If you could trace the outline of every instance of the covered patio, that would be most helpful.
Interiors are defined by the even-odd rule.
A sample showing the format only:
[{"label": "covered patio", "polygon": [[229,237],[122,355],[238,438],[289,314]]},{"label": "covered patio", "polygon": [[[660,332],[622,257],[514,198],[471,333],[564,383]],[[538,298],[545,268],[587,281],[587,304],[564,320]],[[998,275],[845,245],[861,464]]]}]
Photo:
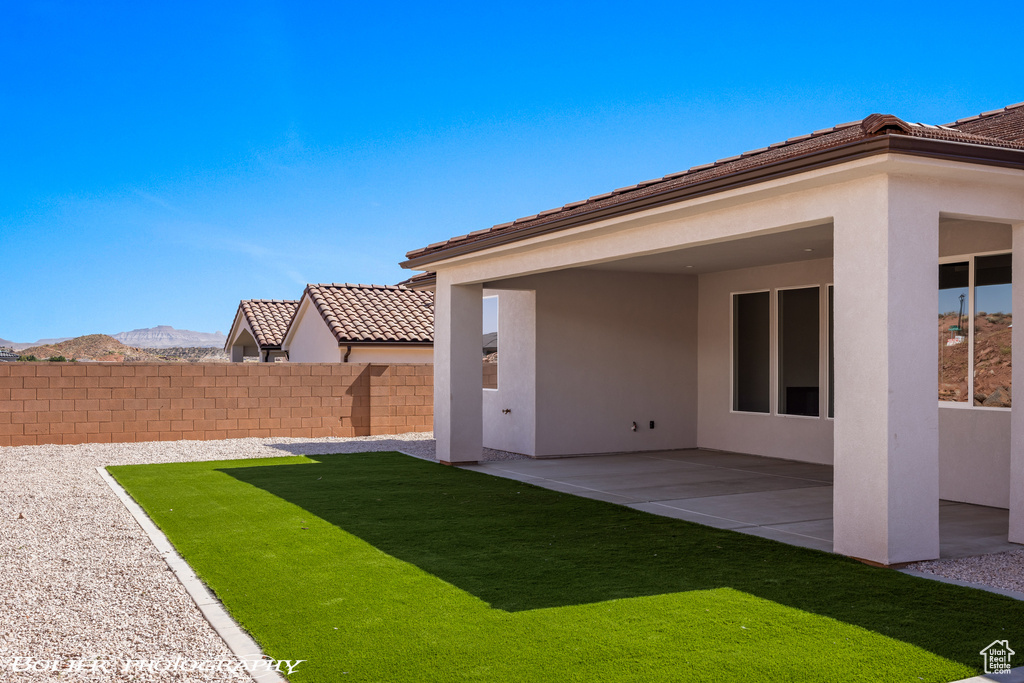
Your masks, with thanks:
[{"label": "covered patio", "polygon": [[[416,249],[403,266],[435,272],[435,429],[438,459],[454,466],[475,463],[483,446],[543,458],[590,454],[594,466],[537,463],[538,470],[580,467],[579,476],[597,478],[593,490],[631,503],[716,518],[752,532],[810,538],[838,553],[887,566],[948,556],[954,525],[974,539],[1024,542],[1024,412],[1011,410],[1012,350],[1024,347],[1024,327],[1012,328],[1012,316],[1024,317],[1024,259],[1011,259],[1024,241],[1024,141],[1000,138],[1010,125],[1024,127],[1024,106],[981,117],[989,137],[877,115],[502,224]],[[599,463],[617,453],[680,452],[682,448],[771,457],[757,486],[735,466],[717,467],[675,455],[677,475],[710,476],[645,498],[637,489],[663,485],[662,476],[646,479],[649,455],[632,456],[604,482]],[[481,300],[497,296],[498,388],[481,388]],[[997,531],[974,511],[984,507],[1008,521]],[[730,477],[755,489],[718,490]],[[585,480],[556,483],[588,488]]]},{"label": "covered patio", "polygon": [[[615,503],[646,512],[776,540],[788,544],[833,552],[833,467],[826,465],[702,449],[679,450],[536,460],[495,461],[466,468],[588,498]],[[940,558],[947,559],[1008,551],[1021,547],[1007,541],[1009,511],[1005,509],[941,500],[939,511]]]}]

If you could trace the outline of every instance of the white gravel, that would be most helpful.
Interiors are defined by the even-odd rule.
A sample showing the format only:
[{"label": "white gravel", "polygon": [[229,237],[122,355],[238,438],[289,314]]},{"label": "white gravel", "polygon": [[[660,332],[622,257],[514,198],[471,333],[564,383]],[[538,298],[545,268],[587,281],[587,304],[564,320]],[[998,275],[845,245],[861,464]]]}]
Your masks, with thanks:
[{"label": "white gravel", "polygon": [[[431,432],[376,437],[313,439],[278,438],[55,446],[0,447],[0,681],[247,680],[245,675],[173,672],[168,673],[122,672],[123,660],[213,660],[230,657],[230,652],[203,617],[146,536],[95,470],[98,466],[246,458],[375,450],[401,450],[425,459],[434,459],[434,443]],[[63,671],[14,673],[13,657],[32,658],[32,666],[56,666]],[[518,459],[526,456],[485,449],[483,460]],[[77,659],[102,663],[90,665],[108,673],[69,670]],[[29,660],[21,659],[17,666],[25,667]]]},{"label": "white gravel", "polygon": [[953,559],[928,561],[911,564],[907,568],[921,572],[934,574],[946,578],[980,584],[991,587],[1024,593],[1024,549],[1007,552]]}]

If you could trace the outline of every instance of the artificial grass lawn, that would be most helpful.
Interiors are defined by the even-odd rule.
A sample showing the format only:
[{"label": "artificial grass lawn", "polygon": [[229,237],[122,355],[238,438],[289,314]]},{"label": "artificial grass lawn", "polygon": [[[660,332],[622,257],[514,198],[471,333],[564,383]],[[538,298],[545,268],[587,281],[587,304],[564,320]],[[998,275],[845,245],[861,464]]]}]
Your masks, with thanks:
[{"label": "artificial grass lawn", "polygon": [[108,470],[139,502],[231,612],[272,658],[308,660],[290,678],[294,681],[812,681],[949,681],[980,673],[980,649],[997,639],[1024,645],[1024,603],[993,594],[919,579],[824,553],[654,515],[393,453],[360,454],[112,467]]}]

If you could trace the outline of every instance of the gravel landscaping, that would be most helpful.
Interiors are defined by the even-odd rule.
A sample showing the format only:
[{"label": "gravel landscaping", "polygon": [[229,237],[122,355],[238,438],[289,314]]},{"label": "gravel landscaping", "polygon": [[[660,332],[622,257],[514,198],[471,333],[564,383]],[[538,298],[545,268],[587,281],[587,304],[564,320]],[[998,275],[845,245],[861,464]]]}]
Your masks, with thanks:
[{"label": "gravel landscaping", "polygon": [[[185,672],[96,674],[87,672],[36,672],[10,676],[10,657],[33,657],[37,661],[99,660],[114,663],[126,660],[157,659],[215,660],[231,654],[207,623],[146,536],[96,472],[95,467],[122,464],[178,462],[397,449],[425,459],[435,458],[432,433],[411,434],[343,439],[297,439],[279,438],[59,446],[53,445],[0,448],[0,678],[7,680],[241,680],[245,674],[199,675]],[[911,568],[953,578],[1024,592],[1024,550],[990,556],[923,563]],[[485,449],[483,460],[523,459],[523,455]]]},{"label": "gravel landscaping", "polygon": [[969,582],[1006,590],[1024,593],[1024,549],[971,557],[921,562],[910,565],[906,568],[921,572],[933,574],[946,578]]},{"label": "gravel landscaping", "polygon": [[[92,666],[117,669],[122,660],[214,660],[231,654],[208,624],[146,536],[94,469],[98,466],[263,457],[376,450],[400,450],[429,460],[434,458],[434,442],[431,433],[345,439],[299,439],[281,438],[51,446],[0,447],[0,680],[209,680],[248,679],[243,674],[210,676],[184,672],[102,674],[65,670],[77,660],[109,662]],[[32,657],[36,666],[58,660],[65,671],[11,674],[11,657]],[[517,454],[486,450],[484,460],[524,458]]]}]

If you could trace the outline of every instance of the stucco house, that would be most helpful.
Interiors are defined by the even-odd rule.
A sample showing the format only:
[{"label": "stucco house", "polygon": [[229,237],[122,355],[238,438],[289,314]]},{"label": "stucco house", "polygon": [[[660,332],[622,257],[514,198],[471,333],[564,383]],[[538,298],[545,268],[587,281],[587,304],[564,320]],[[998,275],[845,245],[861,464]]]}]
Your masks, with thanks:
[{"label": "stucco house", "polygon": [[225,343],[225,348],[232,362],[242,362],[245,357],[256,357],[261,362],[273,362],[279,359],[287,359],[287,355],[281,346],[286,330],[298,306],[299,301],[283,300],[241,300]]},{"label": "stucco house", "polygon": [[[1024,544],[1024,413],[1010,406],[1013,353],[1024,354],[1024,329],[1011,327],[1014,312],[1024,309],[1024,259],[1011,260],[1014,250],[1024,250],[1024,106],[1017,105],[941,125],[912,123],[891,115],[874,115],[409,251],[403,267],[435,273],[435,432],[438,458],[453,465],[479,460],[482,445],[540,457],[701,447],[834,465],[834,551],[886,565],[939,557],[939,498],[1009,509],[1009,540]],[[482,297],[497,294],[502,370],[496,390],[481,391],[480,344]]]},{"label": "stucco house", "polygon": [[399,286],[344,284],[310,284],[305,289],[282,341],[282,347],[292,362],[414,363],[431,363],[433,359],[433,293]]}]

